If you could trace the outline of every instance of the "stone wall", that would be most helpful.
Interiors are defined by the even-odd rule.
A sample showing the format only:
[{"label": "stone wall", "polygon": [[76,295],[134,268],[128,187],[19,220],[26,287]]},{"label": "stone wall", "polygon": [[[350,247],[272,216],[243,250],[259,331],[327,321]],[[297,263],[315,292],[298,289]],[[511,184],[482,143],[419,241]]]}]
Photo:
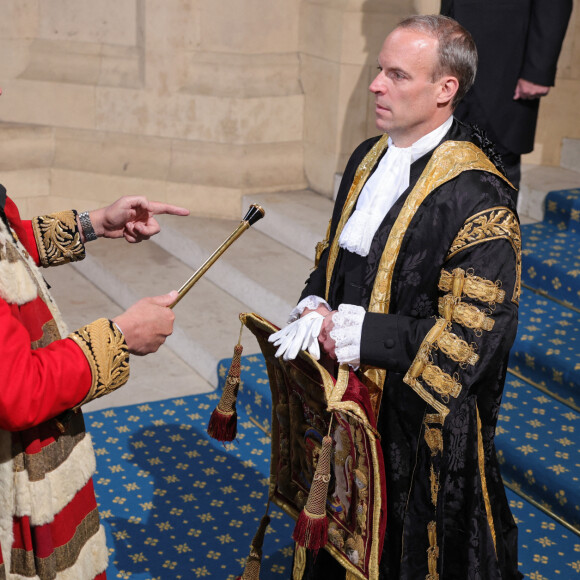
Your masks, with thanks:
[{"label": "stone wall", "polygon": [[[190,207],[196,214],[236,218],[243,214],[242,197],[245,193],[294,190],[308,186],[331,197],[337,172],[341,172],[350,152],[363,138],[375,134],[372,98],[368,91],[382,41],[399,19],[414,12],[437,12],[439,0],[21,0],[3,0],[0,27],[0,85],[5,91],[0,100],[0,180],[18,200],[24,215],[66,207],[91,208],[126,194],[141,194]],[[576,41],[580,15],[575,11],[561,59],[557,86],[542,103],[537,147],[530,160],[557,165],[562,137],[580,138],[580,123],[572,106],[580,88],[580,48]]]},{"label": "stone wall", "polygon": [[4,93],[0,105],[0,170],[3,183],[22,200],[23,213],[68,206],[91,207],[125,194],[143,193],[160,200],[186,205],[199,214],[239,218],[244,193],[296,189],[306,186],[303,165],[303,119],[304,97],[300,82],[298,46],[299,2],[295,0],[93,0],[3,0],[3,14],[0,23],[0,77]]}]

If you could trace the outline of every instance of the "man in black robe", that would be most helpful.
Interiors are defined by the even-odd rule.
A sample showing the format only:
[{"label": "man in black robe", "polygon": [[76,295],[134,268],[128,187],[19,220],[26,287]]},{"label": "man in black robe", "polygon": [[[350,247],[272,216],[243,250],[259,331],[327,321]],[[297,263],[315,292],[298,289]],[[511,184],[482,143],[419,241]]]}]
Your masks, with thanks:
[{"label": "man in black robe", "polygon": [[[456,21],[440,16],[419,16],[406,19],[387,37],[379,56],[379,73],[369,88],[376,96],[376,122],[383,135],[361,143],[347,164],[325,241],[319,245],[316,269],[311,273],[289,325],[270,338],[279,348],[277,355],[292,358],[300,347],[316,355],[319,345],[338,362],[350,364],[369,389],[378,422],[386,469],[387,529],[377,577],[381,579],[520,579],[517,567],[517,530],[506,499],[494,446],[494,435],[506,373],[508,353],[516,335],[521,263],[519,223],[512,198],[513,190],[495,161],[495,156],[486,137],[454,120],[452,112],[473,81],[478,57],[470,35]],[[355,578],[354,568],[345,570],[322,549],[316,556],[308,555],[304,579]]]}]

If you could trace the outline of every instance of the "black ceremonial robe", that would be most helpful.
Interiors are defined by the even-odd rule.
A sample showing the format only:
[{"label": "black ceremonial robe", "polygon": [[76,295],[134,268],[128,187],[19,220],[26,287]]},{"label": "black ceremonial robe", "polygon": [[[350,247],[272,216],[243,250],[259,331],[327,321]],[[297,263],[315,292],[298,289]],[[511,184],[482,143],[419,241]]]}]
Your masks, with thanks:
[{"label": "black ceremonial robe", "polygon": [[[412,164],[410,184],[386,216],[374,237],[369,255],[363,258],[337,247],[340,229],[354,208],[353,198],[376,166],[386,147],[386,137],[369,139],[355,150],[346,168],[318,265],[308,280],[302,295],[324,296],[335,309],[342,303],[361,305],[367,310],[362,329],[361,368],[373,388],[386,470],[387,504],[387,528],[379,574],[380,580],[408,579],[485,580],[522,578],[517,568],[517,530],[504,492],[494,445],[495,429],[503,391],[509,350],[516,335],[521,263],[519,224],[511,194],[512,188],[476,144],[482,141],[456,120],[438,148]],[[305,579],[345,578],[345,572],[322,550],[314,562],[309,555]]]}]

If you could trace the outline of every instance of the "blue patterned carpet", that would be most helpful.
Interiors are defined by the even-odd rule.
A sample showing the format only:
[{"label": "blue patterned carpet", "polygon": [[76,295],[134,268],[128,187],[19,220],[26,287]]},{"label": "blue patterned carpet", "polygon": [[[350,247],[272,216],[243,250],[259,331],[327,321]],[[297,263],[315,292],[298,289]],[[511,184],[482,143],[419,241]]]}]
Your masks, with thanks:
[{"label": "blue patterned carpet", "polygon": [[[224,447],[210,439],[205,432],[211,412],[219,399],[212,394],[118,408],[86,414],[87,427],[92,434],[97,457],[96,491],[102,520],[106,529],[111,556],[107,573],[109,578],[134,579],[182,579],[202,578],[233,579],[242,572],[251,541],[266,507],[268,487],[270,439],[241,412],[238,440]],[[263,578],[288,578],[291,559],[293,521],[275,506],[271,511],[272,521],[264,546]]]},{"label": "blue patterned carpet", "polygon": [[[241,573],[250,544],[266,505],[270,439],[256,424],[269,414],[269,399],[253,389],[264,390],[265,366],[261,356],[243,357],[242,405],[238,404],[239,418],[237,442],[223,446],[206,435],[207,421],[218,399],[216,394],[194,396],[89,413],[85,420],[95,443],[98,470],[95,486],[111,553],[108,574],[109,579],[161,580],[207,578],[231,580]],[[520,530],[520,560],[522,573],[533,580],[580,578],[580,537],[511,491],[506,490]],[[290,577],[293,521],[274,506],[271,526],[265,541],[261,580]],[[521,402],[519,387],[511,386],[518,396],[506,398],[515,406]],[[574,444],[568,453],[578,455],[578,445]],[[502,424],[513,425],[503,417]],[[246,408],[254,420],[250,420]]]}]

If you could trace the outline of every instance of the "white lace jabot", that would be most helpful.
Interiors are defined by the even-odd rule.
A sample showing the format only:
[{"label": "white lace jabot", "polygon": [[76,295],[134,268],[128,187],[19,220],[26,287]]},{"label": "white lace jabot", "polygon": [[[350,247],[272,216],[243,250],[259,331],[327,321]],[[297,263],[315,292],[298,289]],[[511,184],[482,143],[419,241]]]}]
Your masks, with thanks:
[{"label": "white lace jabot", "polygon": [[346,224],[340,236],[339,243],[340,247],[363,256],[368,255],[373,237],[387,213],[399,197],[409,187],[410,167],[413,162],[434,148],[438,144],[449,129],[453,120],[452,115],[448,120],[436,129],[424,136],[409,147],[405,148],[396,147],[389,136],[388,143],[388,149],[374,172],[365,184],[358,199],[356,207]]}]

